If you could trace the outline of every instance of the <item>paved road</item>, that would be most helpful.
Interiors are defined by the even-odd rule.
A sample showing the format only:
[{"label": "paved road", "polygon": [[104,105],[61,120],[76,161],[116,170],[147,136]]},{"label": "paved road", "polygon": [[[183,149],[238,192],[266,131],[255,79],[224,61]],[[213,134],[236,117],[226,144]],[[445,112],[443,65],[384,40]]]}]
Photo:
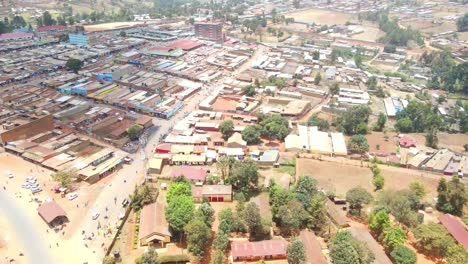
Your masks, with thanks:
[{"label": "paved road", "polygon": [[49,254],[48,250],[45,246],[44,239],[42,238],[34,227],[35,225],[30,220],[28,215],[24,212],[22,208],[18,206],[11,196],[1,188],[0,193],[0,214],[8,220],[14,228],[19,241],[24,246],[24,250],[21,252],[26,255],[24,257],[19,256],[19,252],[14,256],[10,256],[8,257],[16,259],[29,258],[29,263],[46,264],[51,264],[55,263]]}]

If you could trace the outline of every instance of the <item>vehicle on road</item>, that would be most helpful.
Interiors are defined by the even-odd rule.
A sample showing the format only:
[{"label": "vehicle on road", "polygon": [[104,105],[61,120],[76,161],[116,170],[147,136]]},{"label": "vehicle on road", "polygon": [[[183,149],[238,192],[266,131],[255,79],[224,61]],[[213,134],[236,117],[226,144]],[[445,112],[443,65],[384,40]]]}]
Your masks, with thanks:
[{"label": "vehicle on road", "polygon": [[71,193],[67,194],[68,201],[69,200],[73,200],[77,198],[78,196],[78,194],[76,193]]},{"label": "vehicle on road", "polygon": [[36,188],[31,188],[31,193],[34,193],[32,194],[40,192],[43,190],[39,187],[34,187]]},{"label": "vehicle on road", "polygon": [[24,183],[20,186],[25,189],[30,189],[31,187],[32,186],[28,183]]},{"label": "vehicle on road", "polygon": [[92,216],[93,221],[94,220],[98,219],[100,215],[99,212],[94,212]]},{"label": "vehicle on road", "polygon": [[122,203],[122,207],[125,207],[129,205],[130,201],[129,200],[125,198],[122,202],[121,205]]},{"label": "vehicle on road", "polygon": [[10,171],[6,171],[5,173],[5,177],[6,176],[11,179],[12,178],[14,177],[12,172]]}]

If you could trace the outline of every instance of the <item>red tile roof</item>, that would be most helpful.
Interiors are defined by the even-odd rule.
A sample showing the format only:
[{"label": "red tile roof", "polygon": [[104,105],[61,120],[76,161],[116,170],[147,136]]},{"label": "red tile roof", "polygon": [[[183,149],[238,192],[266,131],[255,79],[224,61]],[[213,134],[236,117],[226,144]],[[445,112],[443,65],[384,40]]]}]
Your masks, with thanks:
[{"label": "red tile roof", "polygon": [[169,45],[172,47],[176,48],[180,48],[184,50],[190,50],[203,46],[203,43],[195,41],[189,40],[179,40]]},{"label": "red tile roof", "polygon": [[325,257],[322,252],[321,246],[314,233],[311,231],[302,230],[299,237],[301,241],[303,241],[306,253],[306,264],[326,264],[328,263]]},{"label": "red tile roof", "polygon": [[39,215],[48,223],[50,223],[54,221],[57,217],[62,217],[60,216],[66,217],[66,212],[54,201],[50,201],[52,202],[43,203],[39,206],[38,211]]},{"label": "red tile roof", "polygon": [[256,257],[271,256],[269,255],[275,256],[286,255],[288,242],[282,240],[263,240],[265,241],[251,242],[247,242],[233,241],[231,244],[231,250],[234,261],[235,261],[237,257],[241,258],[248,257]]},{"label": "red tile roof", "polygon": [[8,33],[0,34],[0,40],[14,39],[27,38],[32,38],[33,36],[33,34],[32,33],[20,32],[15,32],[13,33]]},{"label": "red tile roof", "polygon": [[139,239],[145,238],[155,234],[167,236],[171,236],[171,233],[169,231],[169,226],[166,220],[165,215],[165,208],[163,204],[159,203],[153,203],[143,207],[141,211],[140,220],[139,235]]},{"label": "red tile roof", "polygon": [[64,29],[67,27],[63,25],[48,25],[50,26],[45,26],[39,27],[35,30],[37,31],[41,31],[56,30]]},{"label": "red tile roof", "polygon": [[400,138],[399,141],[400,146],[405,147],[415,147],[416,145],[416,141],[413,139],[409,137],[405,136],[404,136]]},{"label": "red tile roof", "polygon": [[446,214],[444,215],[443,215],[438,218],[441,223],[455,239],[461,245],[466,249],[464,250],[468,250],[468,232],[463,224],[454,216],[450,214]]},{"label": "red tile roof", "polygon": [[193,168],[188,166],[185,166],[180,168],[173,171],[172,172],[171,177],[175,178],[183,174],[185,178],[189,180],[196,181],[204,181],[207,175],[207,171],[204,169]]}]

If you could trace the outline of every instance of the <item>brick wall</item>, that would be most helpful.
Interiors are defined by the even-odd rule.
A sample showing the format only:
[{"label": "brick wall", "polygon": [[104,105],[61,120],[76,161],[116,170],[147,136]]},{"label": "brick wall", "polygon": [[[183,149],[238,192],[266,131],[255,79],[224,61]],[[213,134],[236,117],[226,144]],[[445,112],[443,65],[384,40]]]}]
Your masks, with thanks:
[{"label": "brick wall", "polygon": [[44,132],[50,131],[54,129],[53,117],[50,115],[47,116],[43,117],[12,129],[7,131],[0,134],[0,141],[4,146],[8,142],[28,138]]}]

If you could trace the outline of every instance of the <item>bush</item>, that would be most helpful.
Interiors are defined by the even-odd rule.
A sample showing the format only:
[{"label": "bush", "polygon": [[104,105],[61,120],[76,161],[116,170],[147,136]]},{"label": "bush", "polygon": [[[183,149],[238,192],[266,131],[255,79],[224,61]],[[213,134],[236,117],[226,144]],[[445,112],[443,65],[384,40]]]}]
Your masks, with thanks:
[{"label": "bush", "polygon": [[184,254],[179,254],[181,255],[172,255],[166,256],[168,255],[163,256],[159,256],[158,258],[160,263],[169,263],[184,262],[188,262],[190,259],[188,255]]}]

